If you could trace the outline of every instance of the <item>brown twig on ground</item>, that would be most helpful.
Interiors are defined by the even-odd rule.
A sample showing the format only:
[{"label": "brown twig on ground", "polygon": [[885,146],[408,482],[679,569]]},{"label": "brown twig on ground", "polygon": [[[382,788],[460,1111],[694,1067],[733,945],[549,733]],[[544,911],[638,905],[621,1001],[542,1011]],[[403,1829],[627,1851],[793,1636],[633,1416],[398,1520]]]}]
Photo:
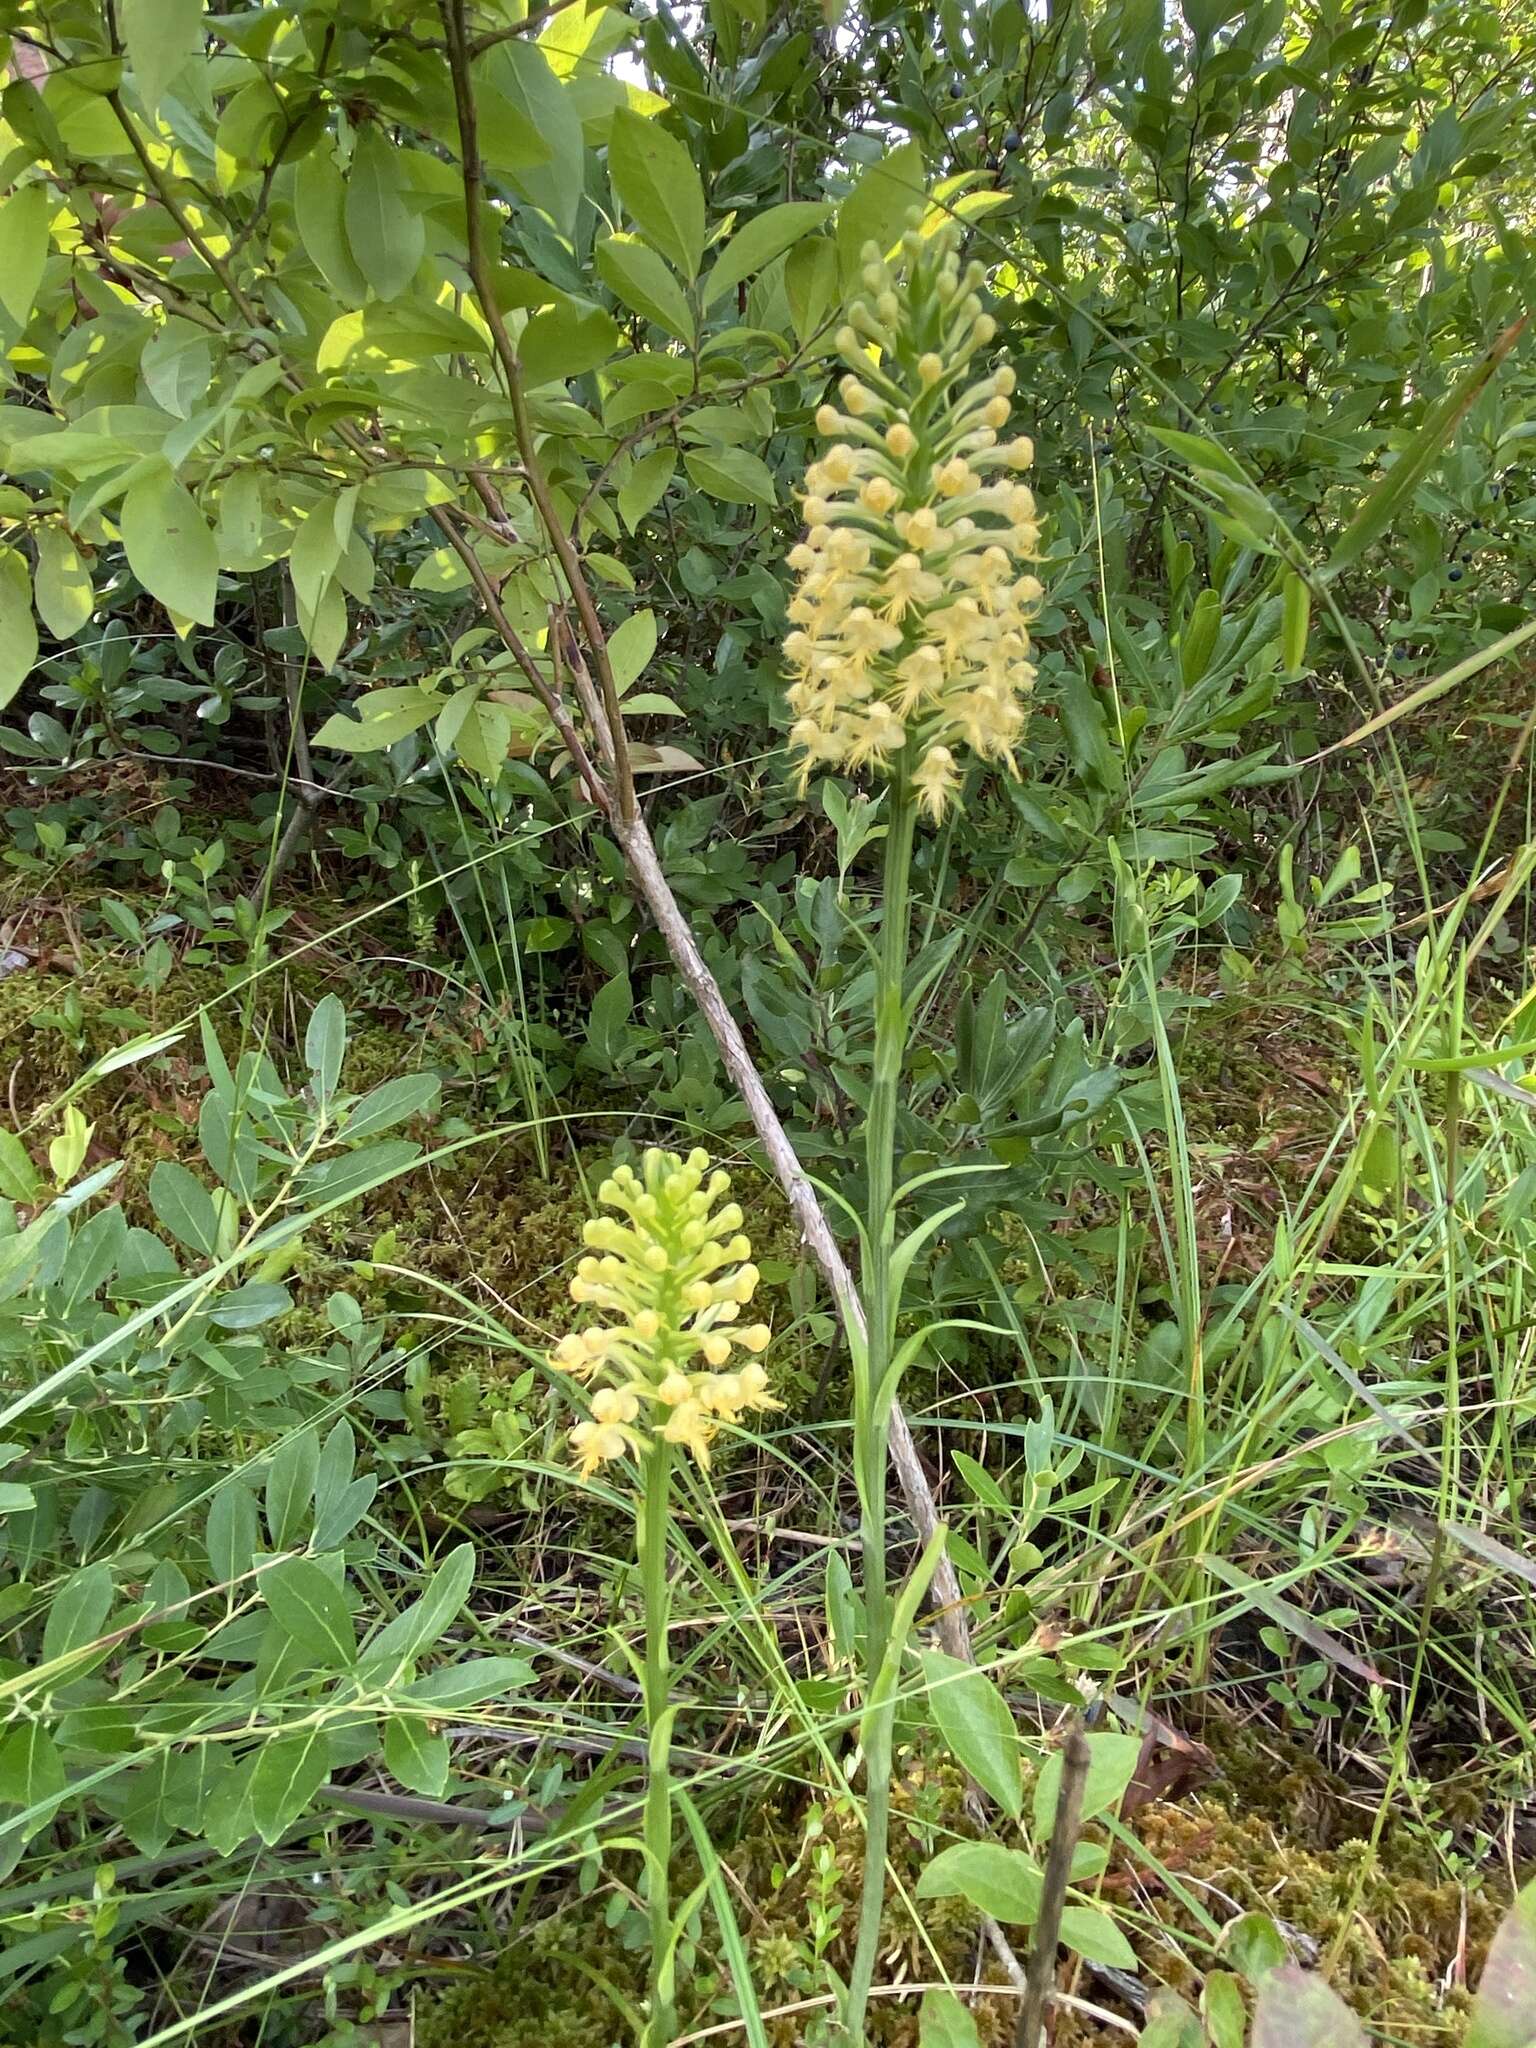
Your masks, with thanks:
[{"label": "brown twig on ground", "polygon": [[1037,2048],[1046,2005],[1052,1991],[1062,1911],[1080,1827],[1084,1788],[1091,1755],[1080,1721],[1073,1717],[1062,1750],[1063,1769],[1051,1839],[1044,1872],[1040,1913],[1026,1970],[1025,1987],[1015,2033],[1015,2048]]}]

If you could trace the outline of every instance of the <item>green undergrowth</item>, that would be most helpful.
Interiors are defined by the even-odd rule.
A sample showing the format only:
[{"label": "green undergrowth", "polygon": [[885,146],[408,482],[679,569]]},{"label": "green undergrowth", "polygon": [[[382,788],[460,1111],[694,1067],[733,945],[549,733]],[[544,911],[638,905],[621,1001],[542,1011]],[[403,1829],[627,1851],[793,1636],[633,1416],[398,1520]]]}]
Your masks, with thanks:
[{"label": "green undergrowth", "polygon": [[[1300,1749],[1228,1731],[1217,1778],[1200,1792],[1146,1806],[1129,1826],[1135,1849],[1113,1846],[1102,1892],[1137,1953],[1137,1976],[1148,1995],[1162,1986],[1197,2004],[1204,1970],[1222,1964],[1195,1902],[1220,1926],[1247,1910],[1278,1919],[1299,1959],[1326,1972],[1375,2039],[1395,2044],[1449,2043],[1460,2038],[1469,1995],[1512,1890],[1496,1870],[1462,1881],[1446,1874],[1421,1830],[1390,1822],[1372,1849],[1373,1807]],[[847,1971],[863,1838],[856,1814],[796,1796],[766,1800],[723,1856],[772,2048],[798,2048],[821,2039],[820,1962]],[[604,2048],[618,2033],[613,1997],[634,1998],[643,1986],[643,1959],[613,1931],[612,1893],[550,1892],[544,1911],[475,1981],[416,2005],[417,2048]],[[911,1902],[933,1829],[968,1831],[958,1775],[910,1755],[902,1761],[892,1842],[893,1883],[882,1928],[882,1983],[922,1985],[946,1976],[958,1985],[1007,1983],[972,1908],[956,1898]],[[738,2010],[707,1907],[693,1961],[687,2031],[721,2025]],[[918,1996],[873,2001],[866,2038],[887,2048],[916,2048]],[[1058,2009],[1052,2039],[1067,2044],[1124,2042],[1124,2032],[1077,2006]],[[1012,2039],[1016,2000],[982,1995],[969,2002],[984,2048],[1004,2048]],[[1115,1980],[1082,1965],[1066,1985],[1077,1998],[1126,2019],[1135,2014]],[[697,1880],[696,1868],[679,1863],[678,1896]],[[1028,1931],[1014,1930],[1022,1954]]]}]

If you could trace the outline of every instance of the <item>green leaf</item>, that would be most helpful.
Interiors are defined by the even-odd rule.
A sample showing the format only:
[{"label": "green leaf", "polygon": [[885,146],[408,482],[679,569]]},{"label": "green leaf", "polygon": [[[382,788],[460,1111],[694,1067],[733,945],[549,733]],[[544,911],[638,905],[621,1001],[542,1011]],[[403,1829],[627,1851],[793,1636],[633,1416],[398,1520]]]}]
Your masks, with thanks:
[{"label": "green leaf", "polygon": [[134,485],[125,496],[118,520],[130,568],[145,589],[179,619],[212,626],[216,615],[218,552],[212,531],[194,499],[167,468]]},{"label": "green leaf", "polygon": [[610,662],[617,690],[621,695],[640,677],[652,658],[657,642],[657,626],[654,612],[647,609],[630,615],[609,637],[608,648]]},{"label": "green leaf", "polygon": [[921,149],[915,141],[905,142],[870,164],[837,211],[836,239],[839,270],[845,288],[859,276],[865,244],[873,241],[884,255],[898,241],[912,208],[922,208],[926,194],[926,179]]},{"label": "green leaf", "polygon": [[277,1283],[252,1280],[220,1294],[208,1310],[212,1323],[219,1328],[234,1331],[242,1331],[257,1328],[289,1312],[293,1304],[289,1290]]},{"label": "green leaf", "polygon": [[[1131,1783],[1140,1759],[1142,1744],[1138,1736],[1107,1731],[1086,1736],[1091,1757],[1083,1788],[1082,1818],[1086,1820],[1117,1807]],[[1063,1769],[1062,1753],[1058,1750],[1048,1757],[1037,1778],[1033,1796],[1033,1814],[1036,1832],[1043,1840],[1054,1826]]]},{"label": "green leaf", "polygon": [[1148,429],[1156,438],[1200,473],[1222,477],[1231,482],[1251,488],[1251,480],[1241,464],[1214,440],[1200,435],[1153,424]]},{"label": "green leaf", "polygon": [[834,211],[828,202],[792,201],[775,206],[754,217],[734,235],[706,277],[701,298],[706,307],[755,272],[761,270],[816,230]]},{"label": "green leaf", "polygon": [[216,1584],[228,1584],[242,1577],[252,1566],[258,1535],[256,1503],[248,1487],[233,1478],[221,1485],[209,1508],[205,1538],[209,1569]]},{"label": "green leaf", "polygon": [[52,1596],[48,1607],[42,1646],[45,1663],[98,1640],[112,1605],[113,1589],[111,1570],[103,1561],[72,1573]]},{"label": "green leaf", "polygon": [[18,1136],[8,1129],[0,1128],[0,1195],[15,1202],[30,1203],[36,1200],[42,1184],[29,1152]]},{"label": "green leaf", "polygon": [[329,1101],[338,1085],[347,1045],[347,1011],[340,998],[333,993],[325,996],[313,1009],[306,1029],[305,1058],[315,1095],[322,1105]]},{"label": "green leaf", "polygon": [[517,341],[517,353],[530,388],[549,382],[563,382],[606,362],[617,349],[620,338],[618,326],[604,309],[570,298],[563,303],[533,315]]},{"label": "green leaf", "polygon": [[214,357],[211,336],[206,328],[173,314],[162,323],[145,346],[140,357],[140,373],[156,405],[178,419],[187,420],[206,392],[212,376]]},{"label": "green leaf", "polygon": [[316,147],[302,156],[296,168],[294,183],[294,215],[303,248],[337,298],[348,307],[362,307],[369,285],[353,254],[346,230],[346,184],[330,150]]},{"label": "green leaf", "polygon": [[310,1517],[318,1469],[319,1450],[315,1429],[306,1427],[281,1441],[273,1452],[265,1490],[265,1517],[272,1548],[285,1551],[299,1543]]},{"label": "green leaf", "polygon": [[922,1871],[917,1887],[918,1898],[962,1896],[986,1915],[1009,1924],[1032,1924],[1038,1915],[1044,1878],[1037,1864],[1025,1854],[988,1841],[962,1841],[944,1850]]},{"label": "green leaf", "polygon": [[357,717],[338,711],[325,720],[313,736],[312,744],[355,754],[385,749],[429,722],[442,708],[442,698],[427,694],[413,684],[372,691],[357,699],[352,707]]},{"label": "green leaf", "polygon": [[343,1135],[354,1141],[374,1136],[411,1117],[425,1112],[435,1106],[441,1091],[441,1081],[436,1074],[421,1072],[397,1076],[382,1083],[359,1100],[346,1117]]},{"label": "green leaf", "polygon": [[209,1259],[218,1256],[220,1233],[218,1211],[211,1193],[191,1171],[176,1161],[162,1160],[153,1167],[148,1184],[149,1203],[158,1222],[185,1248]]},{"label": "green leaf", "polygon": [[1536,2038],[1536,1880],[1525,1884],[1493,1937],[1468,2022],[1464,2048],[1528,2048]]},{"label": "green leaf", "polygon": [[472,1543],[459,1544],[436,1569],[419,1599],[388,1623],[366,1646],[365,1655],[368,1669],[387,1678],[399,1666],[416,1657],[439,1640],[461,1611],[473,1580],[477,1556]]},{"label": "green leaf", "polygon": [[774,476],[761,459],[742,448],[720,448],[689,450],[684,457],[685,469],[704,494],[732,504],[757,504],[771,508],[777,503],[778,491]]},{"label": "green leaf", "polygon": [[344,1591],[313,1559],[293,1556],[270,1567],[262,1574],[258,1584],[266,1603],[283,1629],[314,1663],[326,1669],[349,1670],[357,1659],[355,1634]]},{"label": "green leaf", "polygon": [[1369,493],[1330,555],[1324,574],[1333,579],[1378,539],[1406,506],[1439,457],[1453,433],[1524,331],[1530,315],[1523,315],[1503,331],[1476,365],[1430,410],[1410,445],[1398,455],[1390,470]]},{"label": "green leaf", "polygon": [[[527,36],[515,36],[496,45],[475,67],[477,94],[485,85],[521,118],[509,127],[506,145],[498,144],[495,97],[486,100],[487,121],[480,141],[488,162],[505,171],[513,187],[547,214],[564,236],[572,236],[585,187],[585,147],[580,116],[570,91],[555,74],[544,51]],[[529,134],[538,137],[545,157],[531,166],[527,161]]]},{"label": "green leaf", "polygon": [[535,1678],[534,1668],[525,1660],[512,1657],[492,1657],[451,1665],[417,1679],[403,1690],[401,1697],[416,1704],[447,1711],[459,1711],[505,1693],[525,1688]]},{"label": "green leaf", "polygon": [[389,301],[402,293],[414,278],[426,248],[423,219],[403,200],[399,156],[379,128],[370,124],[358,135],[347,175],[344,214],[348,245],[358,269],[378,298]]},{"label": "green leaf", "polygon": [[802,346],[807,346],[828,320],[838,297],[838,267],[836,249],[830,237],[818,237],[800,244],[791,251],[785,267],[785,289],[796,334]]},{"label": "green leaf", "polygon": [[19,331],[27,327],[50,249],[49,225],[56,202],[44,183],[32,183],[21,187],[0,206],[0,306]]},{"label": "green leaf", "polygon": [[1138,1967],[1138,1958],[1127,1938],[1109,1915],[1096,1908],[1069,1905],[1062,1908],[1059,1935],[1062,1944],[1093,1963],[1134,1972]]},{"label": "green leaf", "polygon": [[424,1719],[412,1715],[394,1714],[385,1722],[383,1748],[385,1766],[402,1786],[430,1798],[441,1798],[447,1786],[451,1759],[448,1741],[444,1736],[431,1730]]},{"label": "green leaf", "polygon": [[120,0],[118,16],[136,90],[148,109],[157,109],[167,88],[202,48],[203,0]]},{"label": "green leaf", "polygon": [[1023,1803],[1018,1737],[1013,1716],[997,1686],[982,1670],[936,1650],[924,1653],[921,1660],[928,1691],[928,1701],[938,1728],[955,1759],[1010,1817],[1020,1817]]},{"label": "green leaf", "polygon": [[703,253],[705,226],[705,198],[699,175],[688,149],[654,121],[622,107],[615,112],[608,148],[608,171],[616,196],[649,242],[669,259],[689,282],[696,276]]},{"label": "green leaf", "polygon": [[976,2025],[968,2009],[953,1991],[935,1986],[925,1994],[919,2013],[918,2048],[981,2048]]},{"label": "green leaf", "polygon": [[631,235],[614,235],[597,244],[595,259],[598,274],[623,302],[686,343],[692,341],[696,325],[686,298],[673,273],[654,249]]},{"label": "green leaf", "polygon": [[94,604],[94,593],[87,568],[70,535],[61,527],[44,526],[35,535],[37,558],[34,595],[37,610],[54,639],[63,641],[74,637],[89,620]]},{"label": "green leaf", "polygon": [[[1265,1975],[1256,1993],[1249,2048],[1366,2048],[1367,2037],[1355,2016],[1321,1976],[1288,1964]],[[1525,2048],[1531,2039],[1529,2032],[1508,2035],[1511,2048],[1517,2040]]]},{"label": "green leaf", "polygon": [[14,698],[34,666],[38,650],[38,632],[32,608],[30,572],[23,556],[12,547],[0,548],[0,709]]},{"label": "green leaf", "polygon": [[[13,1729],[0,1743],[0,1804],[12,1804],[28,1809],[46,1805],[64,1793],[67,1782],[62,1760],[52,1737],[38,1721],[28,1721]],[[39,1816],[36,1825],[44,1825],[47,1814]]]},{"label": "green leaf", "polygon": [[587,1048],[603,1066],[613,1066],[625,1044],[627,1025],[633,1009],[633,991],[627,972],[620,971],[607,981],[592,1000],[587,1025]]},{"label": "green leaf", "polygon": [[1282,664],[1288,674],[1299,674],[1305,663],[1310,624],[1311,592],[1305,579],[1288,567],[1283,576]]},{"label": "green leaf", "polygon": [[308,1807],[329,1773],[329,1741],[322,1727],[314,1727],[268,1738],[258,1756],[250,1783],[250,1811],[256,1828],[267,1844],[273,1844],[290,1824]]},{"label": "green leaf", "polygon": [[677,460],[676,451],[669,446],[653,450],[635,463],[616,494],[619,515],[630,532],[635,532],[642,519],[660,502],[675,473]]}]

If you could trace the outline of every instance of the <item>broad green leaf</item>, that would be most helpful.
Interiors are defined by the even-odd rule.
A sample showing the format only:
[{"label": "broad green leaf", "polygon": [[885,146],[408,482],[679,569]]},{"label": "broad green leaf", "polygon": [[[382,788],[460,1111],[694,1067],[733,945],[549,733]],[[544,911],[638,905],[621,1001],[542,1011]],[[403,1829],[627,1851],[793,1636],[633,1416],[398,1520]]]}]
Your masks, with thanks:
[{"label": "broad green leaf", "polygon": [[1108,1914],[1096,1908],[1068,1905],[1062,1908],[1059,1937],[1062,1944],[1092,1962],[1117,1969],[1136,1971],[1139,1959],[1127,1938]]},{"label": "broad green leaf", "polygon": [[1044,1878],[1037,1864],[1022,1852],[987,1841],[960,1841],[943,1850],[922,1872],[917,1887],[918,1898],[962,1896],[983,1913],[1008,1924],[1032,1924],[1038,1915]]},{"label": "broad green leaf", "polygon": [[214,358],[212,341],[207,328],[173,314],[160,324],[145,346],[140,357],[140,369],[145,385],[157,405],[178,419],[187,420],[207,390],[212,375]]},{"label": "broad green leaf", "polygon": [[1011,1818],[1020,1817],[1023,1801],[1018,1737],[1014,1718],[997,1686],[982,1670],[936,1650],[925,1652],[921,1659],[928,1690],[928,1702],[940,1732],[955,1759]]},{"label": "broad green leaf", "polygon": [[150,1206],[158,1222],[185,1248],[209,1259],[219,1256],[220,1226],[218,1209],[207,1187],[181,1163],[162,1159],[151,1171],[148,1187]]},{"label": "broad green leaf", "polygon": [[157,109],[168,86],[202,48],[203,0],[119,0],[118,17],[137,92],[147,107]]},{"label": "broad green leaf", "polygon": [[387,301],[400,295],[414,278],[425,249],[425,229],[420,215],[405,201],[398,155],[377,125],[368,125],[359,133],[347,173],[344,216],[348,245],[357,267],[377,297]]},{"label": "broad green leaf", "polygon": [[340,301],[348,307],[361,307],[367,295],[368,283],[353,254],[346,230],[346,184],[329,148],[314,147],[301,157],[294,176],[294,214],[303,248]]},{"label": "broad green leaf", "polygon": [[654,449],[635,463],[617,492],[617,507],[625,525],[633,534],[641,521],[661,500],[676,471],[677,455],[672,447]]},{"label": "broad green leaf", "polygon": [[212,626],[216,615],[218,552],[211,529],[192,496],[167,469],[142,480],[126,493],[118,522],[130,568],[144,588],[179,619]]},{"label": "broad green leaf", "polygon": [[414,1658],[439,1640],[461,1611],[474,1578],[476,1555],[473,1544],[464,1543],[457,1546],[435,1570],[421,1597],[386,1625],[366,1646],[365,1653],[368,1669],[386,1678],[400,1665]]},{"label": "broad green leaf", "polygon": [[1233,483],[1251,488],[1251,480],[1241,464],[1213,439],[1185,431],[1151,424],[1148,429],[1156,438],[1200,473],[1223,478]]},{"label": "broad green leaf", "polygon": [[621,695],[637,680],[652,659],[657,642],[657,626],[654,612],[647,609],[630,615],[609,637],[608,646],[609,659],[617,689]]},{"label": "broad green leaf", "polygon": [[312,1727],[268,1738],[259,1752],[250,1782],[250,1811],[255,1825],[264,1840],[271,1845],[308,1806],[329,1774],[329,1741],[322,1727]]},{"label": "broad green leaf", "polygon": [[60,526],[39,527],[35,537],[37,557],[34,594],[37,611],[55,640],[72,639],[89,620],[95,599],[89,572],[70,535]]},{"label": "broad green leaf", "polygon": [[778,488],[772,473],[761,459],[743,448],[718,448],[689,450],[683,460],[688,474],[705,494],[730,504],[756,504],[771,508],[778,502]]},{"label": "broad green leaf", "polygon": [[[1142,1744],[1138,1736],[1108,1731],[1087,1735],[1090,1760],[1083,1791],[1082,1816],[1084,1820],[1117,1808],[1133,1778],[1140,1759]],[[1033,1798],[1033,1816],[1037,1835],[1043,1840],[1049,1835],[1055,1820],[1063,1769],[1062,1753],[1058,1749],[1048,1757],[1036,1781]]]},{"label": "broad green leaf", "polygon": [[388,747],[431,721],[441,710],[443,700],[409,684],[372,691],[357,699],[352,707],[358,714],[357,718],[338,711],[325,720],[313,736],[312,744],[350,753],[364,753]]},{"label": "broad green leaf", "polygon": [[422,1072],[397,1076],[381,1084],[360,1099],[347,1115],[344,1127],[345,1136],[353,1140],[372,1137],[413,1116],[426,1112],[436,1104],[441,1091],[440,1078],[434,1074]]},{"label": "broad green leaf", "polygon": [[535,1677],[534,1669],[526,1660],[504,1656],[484,1658],[447,1666],[415,1680],[403,1690],[401,1697],[416,1704],[446,1711],[460,1711],[489,1699],[526,1687]]},{"label": "broad green leaf", "polygon": [[338,996],[332,993],[322,998],[312,1011],[306,1030],[305,1058],[315,1096],[322,1105],[328,1103],[338,1086],[347,1043],[347,1009]]},{"label": "broad green leaf", "polygon": [[262,1573],[258,1584],[266,1603],[291,1640],[301,1648],[312,1662],[326,1669],[349,1670],[356,1659],[355,1634],[344,1591],[316,1562],[304,1556],[282,1560]]},{"label": "broad green leaf", "polygon": [[762,269],[818,228],[834,211],[828,202],[790,201],[774,207],[748,221],[730,240],[710,271],[703,285],[702,300],[706,307],[754,273]]},{"label": "broad green leaf", "polygon": [[1536,2038],[1536,1880],[1525,1884],[1493,1937],[1468,2022],[1465,2048],[1528,2048]]},{"label": "broad green leaf", "polygon": [[15,1202],[30,1203],[35,1201],[42,1186],[41,1179],[26,1147],[14,1132],[0,1126],[0,1195]]},{"label": "broad green leaf", "polygon": [[[13,1804],[28,1810],[56,1800],[64,1791],[67,1783],[61,1756],[52,1737],[39,1721],[29,1719],[14,1727],[0,1742],[0,1804]],[[40,1815],[36,1825],[43,1825],[47,1814]]]},{"label": "broad green leaf", "polygon": [[689,282],[697,274],[704,246],[705,202],[701,180],[688,149],[655,122],[621,107],[614,115],[608,150],[609,175],[616,195],[645,238],[677,267]]},{"label": "broad green leaf", "polygon": [[219,1328],[238,1332],[257,1328],[288,1312],[293,1304],[289,1291],[279,1283],[253,1280],[220,1294],[208,1309],[210,1319]]},{"label": "broad green leaf", "polygon": [[49,224],[56,203],[45,183],[32,183],[21,187],[0,206],[0,307],[18,330],[24,329],[30,318],[49,252]]},{"label": "broad green leaf", "polygon": [[866,244],[873,242],[884,256],[899,239],[912,209],[922,209],[927,191],[921,148],[915,141],[907,141],[871,163],[838,209],[836,228],[838,267],[845,288],[857,280]]},{"label": "broad green leaf", "polygon": [[616,351],[620,338],[618,326],[605,310],[578,300],[571,299],[532,316],[517,341],[517,352],[529,387],[570,379],[606,362]]},{"label": "broad green leaf", "polygon": [[624,303],[684,342],[692,342],[696,325],[681,287],[661,256],[651,246],[630,235],[613,235],[597,244],[595,259],[598,274]]},{"label": "broad green leaf", "polygon": [[0,548],[0,709],[12,700],[30,674],[38,655],[38,633],[32,607],[31,577],[24,557],[13,547]]},{"label": "broad green leaf", "polygon": [[[460,715],[457,702],[449,707],[455,714],[451,750],[469,772],[488,784],[494,783],[507,759],[512,742],[512,719],[508,708],[471,689],[460,695],[469,699]],[[439,743],[447,748],[439,726]]]},{"label": "broad green leaf", "polygon": [[383,1747],[385,1766],[404,1788],[431,1798],[441,1798],[448,1782],[451,1757],[447,1737],[432,1730],[425,1719],[410,1714],[394,1713],[385,1721]]},{"label": "broad green leaf", "polygon": [[112,1573],[104,1561],[72,1573],[56,1591],[49,1602],[43,1636],[43,1659],[48,1662],[98,1640],[113,1602]]},{"label": "broad green leaf", "polygon": [[803,347],[822,330],[834,308],[838,295],[838,260],[833,240],[823,236],[800,243],[791,251],[785,266],[785,287],[796,335]]},{"label": "broad green leaf", "polygon": [[235,1478],[219,1486],[209,1507],[205,1538],[205,1547],[212,1576],[216,1584],[228,1584],[239,1579],[251,1569],[258,1537],[258,1524],[256,1502],[248,1487]]},{"label": "broad green leaf", "polygon": [[272,1454],[265,1491],[265,1518],[272,1548],[284,1551],[298,1545],[309,1522],[318,1471],[319,1449],[314,1428],[303,1429],[282,1440]]},{"label": "broad green leaf", "polygon": [[[511,185],[547,214],[564,236],[571,237],[585,186],[585,147],[580,116],[570,90],[555,74],[542,48],[525,36],[515,36],[499,43],[474,66],[477,95],[485,84],[513,110],[516,121],[497,126],[495,97],[486,102],[488,116],[481,133],[481,146],[488,162],[505,172]],[[536,137],[545,154],[542,160],[529,164],[529,136]]]},{"label": "broad green leaf", "polygon": [[1400,453],[1389,471],[1369,493],[1330,555],[1324,574],[1331,579],[1351,564],[1386,531],[1400,511],[1404,510],[1466,414],[1518,340],[1529,321],[1529,314],[1521,316],[1501,333],[1477,364],[1431,409],[1408,447]]},{"label": "broad green leaf", "polygon": [[980,2048],[980,2040],[976,2025],[968,2009],[953,1991],[935,1987],[925,1994],[919,2013],[918,2048]]},{"label": "broad green leaf", "polygon": [[[1268,1973],[1257,1987],[1249,2048],[1366,2048],[1367,2037],[1355,2016],[1321,1976],[1289,1964]],[[1525,2048],[1531,2039],[1529,2031],[1508,2036],[1512,2048],[1516,2040]]]}]

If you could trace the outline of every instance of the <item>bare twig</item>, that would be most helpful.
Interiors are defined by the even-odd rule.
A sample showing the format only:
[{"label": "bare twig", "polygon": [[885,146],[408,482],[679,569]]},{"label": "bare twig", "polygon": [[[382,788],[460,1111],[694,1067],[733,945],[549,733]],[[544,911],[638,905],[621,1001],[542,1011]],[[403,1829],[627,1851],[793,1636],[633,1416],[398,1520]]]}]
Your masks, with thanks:
[{"label": "bare twig", "polygon": [[1052,1991],[1062,1911],[1080,1827],[1084,1788],[1092,1754],[1079,1721],[1073,1717],[1062,1750],[1063,1768],[1052,1834],[1044,1872],[1040,1913],[1026,1970],[1025,1990],[1015,2033],[1015,2048],[1037,2048],[1046,2005]]}]

